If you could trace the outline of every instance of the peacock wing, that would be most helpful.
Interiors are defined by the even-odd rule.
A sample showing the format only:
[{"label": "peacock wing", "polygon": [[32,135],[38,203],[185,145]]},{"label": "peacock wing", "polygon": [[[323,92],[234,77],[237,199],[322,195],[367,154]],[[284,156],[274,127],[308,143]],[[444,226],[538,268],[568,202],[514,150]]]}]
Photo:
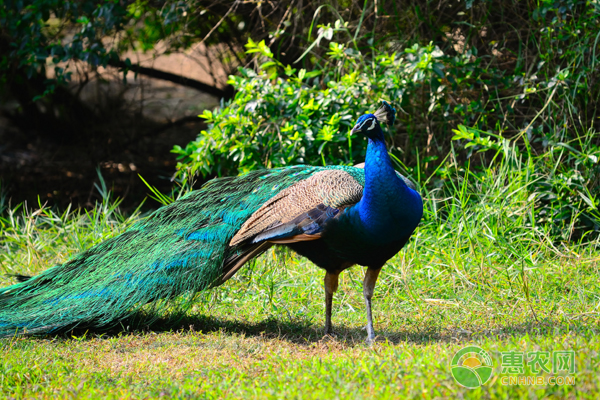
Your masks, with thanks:
[{"label": "peacock wing", "polygon": [[318,239],[323,228],[329,220],[339,215],[340,211],[346,207],[356,204],[362,198],[363,184],[356,179],[356,175],[350,173],[351,169],[326,169],[312,175],[308,178],[288,187],[272,198],[251,215],[232,239],[229,244],[235,246],[245,242],[256,243],[267,241],[271,243],[290,243]]}]

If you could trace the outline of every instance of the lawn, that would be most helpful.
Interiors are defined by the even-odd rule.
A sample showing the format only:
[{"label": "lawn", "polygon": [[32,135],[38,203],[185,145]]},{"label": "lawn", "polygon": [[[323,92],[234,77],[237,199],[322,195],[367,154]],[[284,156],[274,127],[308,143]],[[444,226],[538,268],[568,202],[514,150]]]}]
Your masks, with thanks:
[{"label": "lawn", "polygon": [[[0,363],[0,390],[5,398],[326,398],[509,398],[532,397],[597,398],[599,384],[598,291],[599,242],[566,243],[550,239],[547,228],[532,221],[532,206],[523,189],[490,185],[476,198],[464,195],[442,203],[428,196],[425,219],[405,249],[386,264],[377,285],[373,303],[377,343],[366,345],[364,326],[366,320],[362,298],[362,267],[355,267],[343,273],[334,301],[334,337],[323,337],[324,309],[323,272],[307,261],[279,248],[250,263],[225,285],[199,294],[191,309],[183,317],[173,306],[152,323],[137,322],[106,332],[71,332],[56,336],[0,339],[3,357]],[[108,199],[90,212],[56,212],[44,208],[34,213],[21,210],[4,210],[1,244],[3,273],[35,273],[66,259],[77,252],[126,229],[140,215],[124,218]],[[455,353],[466,345],[477,345],[490,354],[494,370],[490,381],[476,389],[463,388],[453,378],[449,365]],[[547,373],[528,362],[532,352],[548,352],[549,357],[560,351],[573,352],[573,362],[555,374],[550,361]],[[545,384],[506,384],[508,377],[542,377]],[[526,353],[520,363],[509,364],[504,355]],[[574,377],[574,384],[553,384],[558,377]],[[1,286],[11,283],[13,279],[2,276]],[[492,186],[508,193],[490,193]]]}]

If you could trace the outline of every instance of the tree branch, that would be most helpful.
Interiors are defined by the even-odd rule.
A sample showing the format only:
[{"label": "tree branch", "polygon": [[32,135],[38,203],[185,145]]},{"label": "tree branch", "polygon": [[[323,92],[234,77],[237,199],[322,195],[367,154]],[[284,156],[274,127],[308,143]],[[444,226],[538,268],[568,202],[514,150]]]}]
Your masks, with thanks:
[{"label": "tree branch", "polygon": [[188,87],[193,88],[200,91],[220,98],[229,99],[233,98],[233,89],[230,85],[225,89],[221,89],[193,79],[167,72],[134,64],[129,66],[123,61],[110,61],[109,65],[120,69],[129,70],[149,77],[168,81]]}]

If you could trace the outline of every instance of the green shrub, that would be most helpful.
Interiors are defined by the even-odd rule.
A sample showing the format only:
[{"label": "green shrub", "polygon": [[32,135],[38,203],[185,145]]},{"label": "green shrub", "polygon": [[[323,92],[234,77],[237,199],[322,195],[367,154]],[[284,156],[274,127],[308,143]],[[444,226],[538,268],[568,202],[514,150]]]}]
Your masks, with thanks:
[{"label": "green shrub", "polygon": [[[255,168],[269,168],[297,164],[351,164],[363,161],[366,145],[364,138],[348,136],[351,127],[360,114],[376,109],[380,98],[392,101],[399,110],[396,125],[387,131],[390,154],[402,171],[412,176],[425,191],[440,190],[450,199],[465,177],[474,185],[480,185],[479,179],[502,170],[505,180],[516,179],[512,173],[525,174],[524,181],[532,207],[531,223],[547,226],[553,237],[569,240],[584,237],[586,232],[600,232],[599,147],[597,105],[600,98],[600,78],[597,66],[600,62],[600,13],[595,4],[572,1],[541,2],[529,10],[529,37],[517,55],[506,44],[485,37],[481,30],[491,22],[484,20],[473,25],[460,24],[465,36],[462,49],[449,46],[443,50],[431,43],[399,49],[395,41],[376,45],[367,36],[359,41],[344,21],[319,26],[319,34],[305,52],[303,63],[314,66],[304,71],[283,65],[264,42],[248,41],[247,52],[256,55],[256,69],[241,69],[239,75],[229,78],[236,91],[235,98],[214,111],[203,113],[209,127],[184,148],[173,148],[179,157],[178,174],[184,176],[201,175],[205,177],[236,174]],[[480,42],[498,51],[479,55]],[[358,42],[371,44],[366,49]],[[479,12],[488,3],[480,3]],[[514,169],[509,175],[506,165]]]},{"label": "green shrub", "polygon": [[[366,146],[363,138],[352,138],[348,134],[358,116],[377,107],[380,98],[389,99],[401,108],[397,124],[408,130],[408,135],[416,142],[424,142],[416,110],[423,108],[443,119],[443,113],[450,111],[443,94],[444,62],[469,63],[468,56],[449,58],[433,45],[423,47],[416,45],[402,53],[377,54],[371,62],[355,49],[334,42],[330,43],[328,68],[308,72],[281,65],[264,44],[250,41],[247,46],[249,51],[259,53],[264,61],[257,72],[250,69],[240,69],[240,76],[230,76],[229,83],[236,88],[235,98],[214,112],[206,111],[201,115],[210,126],[184,148],[176,146],[173,151],[178,154],[181,161],[178,167],[182,174],[227,175],[262,167],[269,168],[302,163],[311,164],[348,164],[362,162]],[[391,136],[392,152],[399,157],[405,151],[411,152],[414,145],[396,142],[402,135]],[[453,79],[458,86],[464,81],[462,76]]]}]

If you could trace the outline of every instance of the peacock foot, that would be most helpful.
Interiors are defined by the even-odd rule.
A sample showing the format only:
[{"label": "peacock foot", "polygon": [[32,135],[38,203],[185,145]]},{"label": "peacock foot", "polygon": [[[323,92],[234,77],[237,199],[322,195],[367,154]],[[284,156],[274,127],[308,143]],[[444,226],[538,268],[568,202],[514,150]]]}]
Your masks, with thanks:
[{"label": "peacock foot", "polygon": [[376,336],[373,329],[368,324],[362,329],[367,331],[367,336],[366,341],[365,339],[366,344],[371,345],[375,342]]}]

